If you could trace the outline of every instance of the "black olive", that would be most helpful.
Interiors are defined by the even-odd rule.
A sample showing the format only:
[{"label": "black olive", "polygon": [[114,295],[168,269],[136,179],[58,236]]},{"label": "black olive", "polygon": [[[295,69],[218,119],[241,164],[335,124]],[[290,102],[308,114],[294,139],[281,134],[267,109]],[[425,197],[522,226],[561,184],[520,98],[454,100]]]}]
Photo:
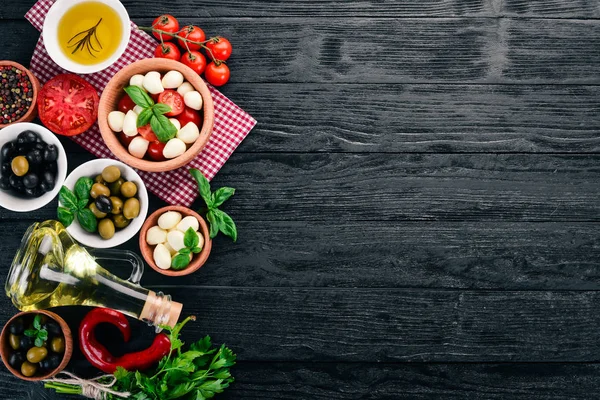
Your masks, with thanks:
[{"label": "black olive", "polygon": [[20,344],[20,348],[23,349],[30,349],[33,345],[34,344],[32,338],[28,336],[24,335],[22,336],[21,337]]},{"label": "black olive", "polygon": [[46,183],[52,188],[54,187],[55,183],[55,175],[53,172],[49,171],[45,171],[43,174],[42,179],[42,181]]},{"label": "black olive", "polygon": [[107,196],[101,195],[96,198],[95,202],[96,208],[100,211],[104,213],[110,213],[112,210],[112,202]]},{"label": "black olive", "polygon": [[44,171],[48,171],[54,173],[52,174],[56,174],[57,170],[57,163],[55,162],[50,162],[42,165],[43,172]]},{"label": "black olive", "polygon": [[46,145],[42,142],[37,142],[34,147],[34,149],[40,150],[43,153],[46,148]]},{"label": "black olive", "polygon": [[0,189],[3,190],[8,190],[11,188],[9,176],[3,176],[1,177],[0,178]]},{"label": "black olive", "polygon": [[31,172],[29,173],[23,177],[23,185],[27,188],[34,188],[38,186],[39,182],[39,178],[37,174]]},{"label": "black olive", "polygon": [[26,188],[25,187],[24,192],[26,196],[35,198],[41,196],[43,193],[42,189],[39,187],[35,187],[31,188]]},{"label": "black olive", "polygon": [[22,353],[24,352],[13,352],[9,357],[8,362],[10,366],[18,370],[20,370],[21,365],[25,360],[26,359],[24,354]]},{"label": "black olive", "polygon": [[43,160],[43,154],[41,150],[35,149],[30,151],[29,151],[26,156],[26,157],[30,164],[37,165],[41,164]]},{"label": "black olive", "polygon": [[0,152],[0,156],[4,162],[5,159],[6,161],[15,155],[16,155],[17,146],[15,142],[13,140],[12,142],[8,142],[2,146],[2,148]]},{"label": "black olive", "polygon": [[33,143],[37,142],[38,138],[38,134],[32,131],[28,130],[23,132],[21,132],[18,136],[16,141],[20,144],[26,144]]},{"label": "black olive", "polygon": [[42,181],[39,185],[40,190],[44,193],[51,191],[54,188],[49,185],[49,184],[44,181]]},{"label": "black olive", "polygon": [[40,362],[40,366],[42,369],[49,370],[53,370],[57,368],[60,364],[62,360],[62,355],[56,354],[51,354],[51,355],[47,357],[47,358]]},{"label": "black olive", "polygon": [[19,319],[15,319],[10,325],[9,328],[9,332],[14,335],[20,335],[24,333],[25,327],[22,318],[17,318]]},{"label": "black olive", "polygon": [[16,189],[24,189],[23,181],[21,177],[17,177],[16,175],[11,175],[9,179],[9,182],[12,187]]},{"label": "black olive", "polygon": [[10,175],[12,168],[11,170],[11,166],[10,162],[5,162],[7,163],[2,163],[0,167],[0,172],[3,176],[6,175]]},{"label": "black olive", "polygon": [[51,144],[49,145],[48,145],[44,151],[44,161],[49,162],[56,161],[58,158],[58,150],[56,146]]},{"label": "black olive", "polygon": [[47,330],[49,334],[56,335],[58,335],[62,333],[61,329],[58,323],[54,321],[50,320],[48,321],[42,325],[43,328]]}]

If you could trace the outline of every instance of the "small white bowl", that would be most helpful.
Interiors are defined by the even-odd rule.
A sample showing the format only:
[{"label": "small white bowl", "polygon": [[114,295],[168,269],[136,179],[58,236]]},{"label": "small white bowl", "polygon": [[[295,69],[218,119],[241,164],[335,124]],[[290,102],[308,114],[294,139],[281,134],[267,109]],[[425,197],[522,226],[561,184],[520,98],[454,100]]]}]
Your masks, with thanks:
[{"label": "small white bowl", "polygon": [[13,211],[20,212],[27,212],[39,209],[53,200],[57,195],[65,179],[67,171],[67,160],[65,151],[62,145],[58,139],[51,131],[40,125],[27,122],[11,124],[0,131],[0,148],[7,142],[15,140],[20,133],[27,130],[35,131],[39,135],[45,143],[55,145],[58,151],[57,170],[55,185],[52,191],[48,192],[37,198],[26,198],[15,195],[10,192],[0,190],[0,206]]},{"label": "small white bowl", "polygon": [[131,26],[129,16],[125,8],[119,0],[93,0],[107,5],[113,9],[118,14],[121,21],[123,34],[121,40],[117,49],[111,57],[97,64],[89,65],[85,65],[77,63],[69,59],[62,51],[58,43],[58,26],[61,19],[67,10],[80,3],[91,1],[89,0],[56,0],[46,15],[43,26],[43,40],[46,50],[54,62],[64,69],[74,73],[87,74],[98,72],[108,67],[120,58],[129,43]]},{"label": "small white bowl", "polygon": [[137,185],[138,189],[137,197],[140,202],[140,212],[138,217],[134,218],[126,228],[117,230],[112,238],[107,240],[103,239],[98,233],[90,233],[84,230],[75,219],[67,229],[70,235],[80,243],[86,246],[94,248],[109,248],[117,246],[125,242],[134,236],[141,228],[146,218],[148,210],[148,196],[146,188],[141,178],[135,170],[123,163],[112,159],[97,159],[84,163],[72,171],[63,184],[72,191],[77,180],[81,177],[89,177],[93,179],[100,174],[105,167],[113,165],[118,167],[121,172],[121,176],[128,181],[132,181]]}]

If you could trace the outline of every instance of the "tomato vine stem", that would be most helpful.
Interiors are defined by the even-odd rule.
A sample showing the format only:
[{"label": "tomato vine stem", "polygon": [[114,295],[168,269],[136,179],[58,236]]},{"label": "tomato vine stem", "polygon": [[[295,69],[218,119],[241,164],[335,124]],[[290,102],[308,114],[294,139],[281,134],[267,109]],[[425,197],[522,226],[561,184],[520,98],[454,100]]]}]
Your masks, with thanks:
[{"label": "tomato vine stem", "polygon": [[217,43],[220,39],[217,37],[212,37],[204,41],[194,41],[182,36],[177,36],[181,31],[173,33],[158,29],[153,26],[149,27],[138,26],[138,29],[147,32],[158,33],[160,37],[161,45],[165,45],[162,36],[163,35],[169,36],[175,38],[184,42],[189,53],[189,49],[188,42],[199,46],[205,50],[209,53],[212,60],[216,65],[219,65],[225,61],[216,59],[211,49],[205,44],[211,42]]}]

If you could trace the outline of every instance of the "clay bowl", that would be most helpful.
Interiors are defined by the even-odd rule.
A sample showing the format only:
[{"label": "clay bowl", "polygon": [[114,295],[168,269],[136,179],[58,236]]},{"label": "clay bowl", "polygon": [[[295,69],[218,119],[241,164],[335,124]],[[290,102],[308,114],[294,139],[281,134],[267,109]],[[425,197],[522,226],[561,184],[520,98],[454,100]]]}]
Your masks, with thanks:
[{"label": "clay bowl", "polygon": [[[38,381],[50,378],[63,370],[67,365],[71,358],[73,350],[73,340],[71,331],[64,319],[52,312],[44,310],[36,310],[38,311],[21,312],[13,316],[5,325],[0,336],[0,355],[7,369],[14,375],[22,380],[31,381]],[[34,316],[37,314],[42,314],[58,323],[65,339],[65,350],[62,361],[56,369],[44,375],[36,375],[32,377],[25,377],[20,371],[15,369],[8,364],[8,357],[12,350],[9,344],[9,334],[8,326],[17,318],[24,316]]]},{"label": "clay bowl", "polygon": [[6,60],[0,60],[0,66],[11,66],[25,72],[32,84],[33,93],[32,98],[32,102],[30,107],[26,114],[25,114],[19,119],[7,124],[0,124],[0,129],[12,124],[19,122],[29,122],[33,120],[37,115],[37,97],[41,86],[37,78],[26,68],[22,65],[18,63],[12,61]]},{"label": "clay bowl", "polygon": [[[180,206],[167,206],[156,211],[147,218],[140,231],[139,242],[140,250],[145,260],[153,269],[161,274],[168,276],[183,276],[188,275],[196,271],[205,264],[209,256],[212,245],[212,241],[210,237],[208,225],[202,217],[194,211],[188,208]],[[161,269],[155,264],[153,256],[154,246],[148,245],[146,241],[146,234],[149,228],[158,225],[158,218],[167,211],[176,211],[182,214],[183,217],[190,216],[197,218],[200,224],[199,231],[204,235],[204,245],[201,252],[194,255],[188,267],[182,270],[175,270],[171,269],[165,270]]]},{"label": "clay bowl", "polygon": [[[152,172],[162,172],[177,169],[187,164],[199,154],[208,142],[212,132],[214,120],[214,111],[211,93],[202,79],[192,69],[177,61],[161,58],[155,58],[142,60],[132,63],[115,74],[103,91],[100,101],[98,115],[98,121],[101,134],[106,144],[115,156],[125,163],[136,169]],[[107,118],[109,113],[117,109],[118,103],[125,93],[123,89],[129,85],[130,78],[136,74],[145,74],[151,71],[157,71],[163,74],[171,70],[176,70],[182,73],[185,79],[201,94],[203,101],[203,123],[200,129],[200,136],[192,146],[183,154],[176,158],[164,161],[154,161],[136,158],[129,153],[127,148],[122,145],[117,136],[109,127]]]}]

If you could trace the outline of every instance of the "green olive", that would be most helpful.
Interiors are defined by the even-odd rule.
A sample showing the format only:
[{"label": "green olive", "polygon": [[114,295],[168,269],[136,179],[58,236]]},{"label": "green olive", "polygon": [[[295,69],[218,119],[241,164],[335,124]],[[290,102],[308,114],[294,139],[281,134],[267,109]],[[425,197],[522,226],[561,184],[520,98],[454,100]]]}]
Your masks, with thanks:
[{"label": "green olive", "polygon": [[119,196],[121,193],[121,187],[124,182],[125,184],[125,179],[121,177],[119,179],[114,182],[110,183],[109,187],[111,195],[114,196]]},{"label": "green olive", "polygon": [[130,220],[126,219],[123,215],[123,214],[112,215],[112,219],[116,228],[122,229],[128,226],[130,222]]},{"label": "green olive", "polygon": [[100,220],[98,226],[98,231],[101,237],[106,240],[112,238],[114,235],[115,231],[115,227],[113,221],[110,219],[107,218]]},{"label": "green olive", "polygon": [[65,342],[63,337],[56,337],[52,339],[51,344],[51,350],[56,353],[63,353],[65,349]]},{"label": "green olive", "polygon": [[130,198],[124,203],[123,210],[123,214],[126,218],[130,220],[138,216],[140,211],[140,203],[138,199],[136,198]]},{"label": "green olive", "polygon": [[24,361],[21,366],[21,372],[23,376],[29,377],[34,376],[37,371],[37,365],[31,363],[27,361]]},{"label": "green olive", "polygon": [[33,347],[27,351],[27,355],[26,356],[27,360],[31,363],[37,363],[45,359],[48,354],[48,352],[47,348],[43,347]]},{"label": "green olive", "polygon": [[95,183],[100,183],[104,185],[105,183],[106,185],[106,183],[103,178],[101,174],[99,175],[97,175],[94,180]]},{"label": "green olive", "polygon": [[105,181],[109,183],[115,182],[116,181],[121,177],[121,173],[118,167],[116,166],[107,166],[102,172],[102,176]]},{"label": "green olive", "polygon": [[121,193],[124,197],[129,198],[130,198],[136,195],[137,191],[137,187],[135,183],[130,181],[126,182],[124,182],[121,187]]},{"label": "green olive", "polygon": [[24,156],[17,156],[12,160],[11,165],[12,172],[17,176],[24,176],[29,170],[29,163],[26,157]]},{"label": "green olive", "polygon": [[115,196],[111,196],[110,199],[112,205],[112,209],[111,213],[117,215],[115,214],[120,214],[122,213],[123,205],[123,200],[119,197]]},{"label": "green olive", "polygon": [[110,196],[110,191],[108,187],[100,183],[94,183],[90,191],[90,196],[95,199],[100,196]]},{"label": "green olive", "polygon": [[9,339],[9,343],[11,348],[15,350],[18,350],[20,347],[20,343],[21,337],[16,335],[10,334]]},{"label": "green olive", "polygon": [[95,216],[97,219],[101,219],[105,217],[106,217],[107,214],[102,212],[99,210],[98,209],[94,201],[89,206],[89,208]]}]

